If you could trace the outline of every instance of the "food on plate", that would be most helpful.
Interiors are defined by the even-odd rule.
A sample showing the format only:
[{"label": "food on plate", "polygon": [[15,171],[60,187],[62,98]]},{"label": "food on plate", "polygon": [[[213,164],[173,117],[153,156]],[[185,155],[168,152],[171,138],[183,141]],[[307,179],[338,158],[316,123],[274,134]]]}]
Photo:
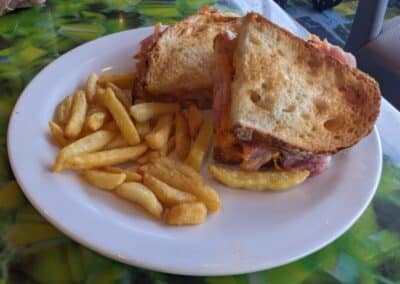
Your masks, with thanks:
[{"label": "food on plate", "polygon": [[148,121],[153,118],[157,118],[163,115],[168,114],[172,114],[178,111],[179,109],[179,104],[177,103],[162,103],[152,102],[150,103],[137,103],[130,108],[130,112],[132,116],[135,120],[139,122],[144,123]]},{"label": "food on plate", "polygon": [[213,124],[211,120],[205,119],[200,128],[196,138],[190,150],[185,162],[193,168],[198,171],[200,171],[206,151],[208,150],[210,142],[213,132]]},{"label": "food on plate", "polygon": [[201,125],[203,121],[203,116],[199,109],[194,104],[190,104],[185,113],[189,126],[190,137],[195,138]]},{"label": "food on plate", "polygon": [[122,89],[132,89],[133,84],[134,80],[134,74],[126,73],[113,73],[109,74],[103,74],[99,77],[98,82],[101,86],[106,87],[108,83],[112,83]]},{"label": "food on plate", "polygon": [[88,106],[86,98],[85,92],[79,89],[74,96],[68,120],[65,129],[65,133],[66,137],[73,139],[78,137],[82,130],[84,125],[85,119],[86,114]]},{"label": "food on plate", "polygon": [[87,99],[89,102],[93,100],[95,96],[97,91],[96,89],[97,85],[98,77],[96,73],[91,73],[88,77],[86,83],[86,93]]},{"label": "food on plate", "polygon": [[126,179],[126,174],[122,172],[120,173],[112,173],[104,171],[94,170],[88,170],[84,172],[84,177],[86,181],[92,185],[102,189],[111,190],[122,184]]},{"label": "food on plate", "polygon": [[102,107],[96,105],[90,107],[87,112],[87,117],[86,115],[85,123],[86,129],[90,130],[91,131],[95,131],[101,128],[108,119],[109,121],[109,116],[107,111]]},{"label": "food on plate", "polygon": [[140,143],[140,138],[138,133],[133,122],[130,118],[128,113],[122,104],[117,98],[115,94],[111,88],[107,88],[105,92],[99,99],[103,105],[111,114],[115,121],[123,136],[128,142],[131,145],[135,145]]},{"label": "food on plate", "polygon": [[104,150],[106,150],[118,148],[125,147],[129,146],[129,144],[127,140],[120,134],[117,134],[104,148]]},{"label": "food on plate", "polygon": [[50,131],[52,138],[54,141],[59,147],[63,147],[67,145],[68,144],[68,140],[65,138],[63,129],[62,129],[60,125],[59,125],[53,121],[50,121],[49,124]]},{"label": "food on plate", "polygon": [[112,173],[121,173],[125,174],[126,178],[125,181],[133,181],[135,182],[140,181],[142,180],[142,176],[136,172],[133,171],[128,169],[125,169],[113,166],[108,166],[103,168],[104,170],[104,171]]},{"label": "food on plate", "polygon": [[175,116],[175,146],[177,155],[180,160],[184,160],[187,156],[189,152],[191,144],[191,139],[189,133],[189,128],[187,120],[186,120],[182,114],[178,112]]},{"label": "food on plate", "polygon": [[203,202],[192,202],[190,203],[181,203],[172,207],[172,208],[166,210],[164,217],[165,222],[170,225],[179,225],[177,226],[186,225],[195,225],[203,223],[207,215],[207,210]]},{"label": "food on plate", "polygon": [[[158,219],[169,225],[193,225],[203,223],[208,211],[213,212],[217,211],[221,206],[218,194],[211,188],[206,185],[202,177],[193,169],[187,165],[164,156],[176,154],[171,153],[176,147],[176,137],[179,136],[178,148],[185,144],[187,154],[192,140],[189,134],[188,117],[184,115],[185,109],[181,109],[179,103],[147,103],[138,101],[136,105],[123,106],[128,103],[131,92],[121,88],[121,81],[115,81],[129,78],[125,75],[111,76],[113,75],[100,76],[92,72],[86,80],[86,108],[83,127],[75,138],[66,138],[65,129],[72,115],[73,96],[66,97],[58,106],[55,112],[55,121],[50,121],[49,126],[52,139],[61,149],[57,156],[52,169],[58,172],[64,169],[71,169],[81,173],[83,177],[89,184],[115,194],[142,207]],[[174,168],[171,178],[182,178],[185,180],[177,183],[187,190],[174,186],[168,177],[163,179],[154,172],[137,172],[140,167],[146,168],[159,164],[163,170],[161,176],[165,176],[165,169],[169,170]],[[132,137],[132,124],[143,144],[131,145],[126,137]],[[204,201],[208,207],[194,203]],[[132,117],[127,114],[132,106],[133,112]],[[198,137],[197,132],[201,130],[197,127],[193,136]],[[175,208],[171,213],[166,212],[167,208]],[[196,187],[188,192],[193,183]],[[109,82],[107,78],[111,78],[115,82]],[[177,119],[179,127],[174,127]],[[188,205],[179,207],[183,202]]]},{"label": "food on plate", "polygon": [[197,200],[195,196],[187,192],[181,191],[177,189],[172,187],[166,183],[151,175],[147,173],[144,173],[143,178],[143,184],[152,190],[157,197],[163,205],[167,207],[171,207],[180,203],[191,202]]},{"label": "food on plate", "polygon": [[115,189],[115,193],[120,197],[135,203],[139,205],[157,219],[161,219],[163,210],[162,206],[153,192],[141,183],[133,182],[128,182],[122,184]]},{"label": "food on plate", "polygon": [[183,163],[176,161],[172,162],[170,158],[164,157],[151,164],[148,164],[140,168],[140,171],[144,173],[146,172],[175,188],[193,194],[200,201],[202,201],[210,212],[215,212],[219,210],[222,205],[217,192],[212,188],[205,184],[203,177],[193,169]]},{"label": "food on plate", "polygon": [[[207,184],[200,172],[214,135],[213,153],[214,161],[231,165],[210,164],[208,169],[214,179],[230,187],[256,191],[273,190],[278,191],[293,187],[318,174],[328,167],[331,155],[358,142],[371,131],[379,113],[380,91],[376,82],[366,74],[357,69],[354,56],[312,35],[308,41],[303,41],[255,13],[249,13],[244,18],[220,13],[206,6],[194,15],[162,31],[158,24],[153,34],[141,42],[141,50],[136,56],[136,74],[102,74],[90,73],[83,90],[78,90],[74,96],[67,96],[57,107],[54,118],[49,124],[52,139],[61,149],[56,158],[52,170],[72,169],[82,173],[84,178],[91,184],[115,194],[142,207],[157,219],[169,225],[194,225],[203,223],[208,213],[218,212],[222,205],[217,191]],[[198,110],[210,106],[212,100],[212,113]]]},{"label": "food on plate", "polygon": [[90,169],[119,164],[134,160],[141,156],[141,155],[145,153],[148,147],[143,144],[139,145],[120,148],[89,153],[84,153],[67,158],[64,162],[65,168],[72,169]]},{"label": "food on plate", "polygon": [[[251,13],[243,18],[241,26],[236,38],[227,32],[219,35],[215,39],[216,65],[213,108],[215,133],[214,159],[220,162],[230,164],[239,164],[243,170],[256,171],[275,159],[276,165],[283,171],[300,171],[302,176],[307,175],[302,171],[308,171],[312,177],[327,168],[331,155],[355,144],[371,131],[378,115],[381,95],[378,84],[370,76],[355,68],[351,55],[337,50],[327,53],[326,42],[318,43],[314,36],[310,42],[303,41],[257,14]],[[239,171],[236,176],[243,175]],[[342,56],[339,60],[337,53]]]},{"label": "food on plate", "polygon": [[71,105],[72,107],[73,97],[71,96],[66,96],[63,100],[58,106],[56,110],[55,116],[55,120],[58,124],[63,125],[65,125],[68,121],[70,115]]},{"label": "food on plate", "polygon": [[55,165],[54,163],[53,170],[55,171],[59,171],[63,169],[65,160],[71,157],[77,156],[77,155],[90,152],[94,152],[99,150],[103,148],[106,144],[110,142],[115,135],[115,133],[111,131],[104,130],[100,130],[95,132],[80,139],[75,141],[61,149],[56,158]]},{"label": "food on plate", "polygon": [[145,140],[147,144],[150,148],[155,149],[160,149],[165,145],[167,145],[168,140],[172,126],[172,115],[162,115],[158,120],[156,125],[150,133],[149,133],[145,136]]},{"label": "food on plate", "polygon": [[136,78],[132,94],[134,98],[146,98],[151,100],[174,101],[193,101],[203,107],[211,106],[213,82],[213,74],[215,66],[215,61],[213,49],[213,41],[215,36],[222,31],[235,30],[238,23],[238,16],[225,15],[209,7],[204,7],[194,15],[169,27],[162,32],[160,26],[156,26],[153,34],[142,41],[139,53],[134,56],[137,60],[136,67]]},{"label": "food on plate", "polygon": [[254,171],[234,170],[210,164],[209,167],[209,171],[214,178],[220,182],[233,188],[240,188],[253,191],[276,190],[282,190],[291,188],[305,181],[308,176],[309,176],[310,172],[306,170],[281,170],[259,171]]}]

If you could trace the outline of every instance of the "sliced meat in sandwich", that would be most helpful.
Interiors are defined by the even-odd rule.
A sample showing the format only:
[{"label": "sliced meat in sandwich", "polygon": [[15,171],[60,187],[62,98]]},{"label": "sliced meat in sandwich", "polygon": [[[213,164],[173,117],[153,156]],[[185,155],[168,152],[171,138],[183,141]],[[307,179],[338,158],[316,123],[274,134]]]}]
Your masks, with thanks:
[{"label": "sliced meat in sandwich", "polygon": [[217,36],[215,40],[216,66],[213,104],[216,136],[214,147],[214,159],[220,162],[232,164],[240,164],[243,169],[256,170],[274,159],[278,167],[290,170],[294,169],[309,170],[312,176],[326,169],[332,154],[355,144],[372,131],[379,112],[381,95],[379,87],[375,80],[355,67],[355,60],[353,56],[313,35],[307,43],[255,13],[250,13],[244,17],[237,38],[226,32]]},{"label": "sliced meat in sandwich", "polygon": [[215,69],[215,57],[213,47],[213,42],[216,35],[222,32],[236,30],[239,21],[237,16],[230,14],[223,14],[209,7],[204,7],[195,14],[161,32],[160,26],[156,26],[153,34],[141,42],[141,51],[135,57],[137,61],[137,76],[133,91],[133,98],[144,98],[148,100],[167,101],[171,100],[188,101],[195,101],[202,107],[211,107],[213,88],[213,73]]}]

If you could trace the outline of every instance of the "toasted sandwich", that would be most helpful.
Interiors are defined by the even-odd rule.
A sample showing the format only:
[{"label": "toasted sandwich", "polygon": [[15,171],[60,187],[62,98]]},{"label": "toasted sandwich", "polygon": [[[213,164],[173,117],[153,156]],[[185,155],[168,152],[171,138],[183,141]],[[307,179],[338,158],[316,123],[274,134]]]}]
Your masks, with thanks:
[{"label": "toasted sandwich", "polygon": [[313,35],[308,42],[300,39],[254,12],[244,16],[236,37],[228,33],[222,33],[217,36],[214,43],[217,64],[215,74],[213,106],[216,132],[213,155],[215,160],[223,163],[236,164],[247,170],[256,170],[274,159],[277,166],[289,170],[297,169],[310,171],[311,175],[319,174],[327,167],[332,154],[355,144],[372,131],[379,112],[381,95],[379,87],[375,80],[355,67],[355,60],[353,56]]},{"label": "toasted sandwich", "polygon": [[196,101],[202,108],[212,105],[213,81],[213,73],[215,69],[215,59],[213,47],[213,42],[216,35],[222,32],[229,31],[233,32],[237,29],[239,18],[232,14],[223,14],[209,7],[203,7],[195,14],[161,32],[160,26],[156,26],[153,34],[142,42],[140,52],[134,57],[137,59],[136,68],[137,77],[133,89],[133,97],[161,101]]}]

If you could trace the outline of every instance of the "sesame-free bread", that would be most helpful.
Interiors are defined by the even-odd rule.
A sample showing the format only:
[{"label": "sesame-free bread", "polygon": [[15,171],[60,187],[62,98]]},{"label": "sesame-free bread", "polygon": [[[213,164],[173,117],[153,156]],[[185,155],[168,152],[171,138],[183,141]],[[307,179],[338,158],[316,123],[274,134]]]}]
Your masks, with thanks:
[{"label": "sesame-free bread", "polygon": [[213,46],[214,37],[220,32],[237,29],[239,19],[236,15],[228,14],[222,14],[215,10],[209,7],[204,7],[195,14],[167,28],[162,34],[148,55],[148,67],[145,78],[145,90],[151,95],[179,94],[184,96],[187,93],[198,91],[209,94],[210,98],[212,97],[213,80],[213,72],[215,68],[215,60]]},{"label": "sesame-free bread", "polygon": [[365,73],[356,68],[351,68],[317,49],[307,42],[295,36],[255,13],[250,13],[244,17],[238,34],[237,45],[233,59],[234,76],[231,87],[230,124],[238,140],[251,141],[256,140],[313,153],[334,153],[355,144],[372,130],[379,112],[381,95],[379,87],[375,80]]}]

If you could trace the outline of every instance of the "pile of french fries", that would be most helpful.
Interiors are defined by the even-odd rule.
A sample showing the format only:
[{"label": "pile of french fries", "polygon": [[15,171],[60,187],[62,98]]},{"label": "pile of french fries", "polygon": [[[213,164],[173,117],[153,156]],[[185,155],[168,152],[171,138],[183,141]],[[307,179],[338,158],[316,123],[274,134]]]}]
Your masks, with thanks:
[{"label": "pile of french fries", "polygon": [[170,225],[192,225],[204,223],[208,212],[215,212],[220,209],[221,203],[217,192],[205,183],[199,172],[210,143],[213,131],[212,123],[193,104],[184,110],[176,103],[135,102],[132,106],[131,90],[133,81],[133,74],[108,74],[99,76],[93,73],[87,78],[85,89],[77,91],[74,95],[65,97],[55,111],[54,120],[49,122],[51,136],[54,142],[61,148],[56,158],[52,170],[57,172],[67,169],[79,171],[88,183],[98,188],[109,191],[124,199],[139,205],[154,217]]}]

